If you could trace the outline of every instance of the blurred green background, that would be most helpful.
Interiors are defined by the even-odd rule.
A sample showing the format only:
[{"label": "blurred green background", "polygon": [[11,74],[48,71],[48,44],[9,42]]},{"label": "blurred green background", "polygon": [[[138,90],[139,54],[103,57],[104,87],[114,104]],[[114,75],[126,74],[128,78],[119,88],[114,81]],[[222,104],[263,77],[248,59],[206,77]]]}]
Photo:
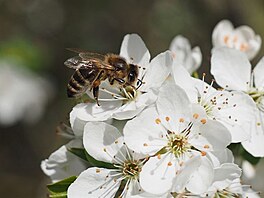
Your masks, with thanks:
[{"label": "blurred green background", "polygon": [[[0,197],[21,198],[47,198],[46,184],[50,182],[49,178],[44,175],[40,168],[40,162],[67,141],[55,133],[56,126],[62,121],[67,123],[68,115],[75,102],[67,98],[65,89],[68,81],[73,71],[65,67],[62,63],[73,54],[64,49],[70,47],[82,48],[94,52],[104,53],[108,52],[119,53],[119,48],[124,35],[128,33],[137,33],[143,38],[153,57],[159,53],[168,49],[170,43],[174,36],[181,34],[188,38],[193,46],[200,45],[203,55],[203,63],[199,71],[209,73],[211,42],[211,34],[214,27],[221,19],[230,19],[235,26],[244,25],[250,25],[264,40],[264,0],[224,0],[220,1],[206,0],[116,0],[106,1],[98,0],[94,1],[90,0],[65,1],[61,0],[0,0],[0,60],[5,58],[16,59],[16,63],[22,67],[26,67],[38,75],[45,77],[51,84],[53,88],[52,95],[40,120],[32,124],[26,124],[22,122],[18,122],[10,126],[0,126]],[[264,47],[253,61],[254,65],[264,54]],[[264,186],[254,186],[261,192]],[[8,79],[4,88],[8,90]],[[211,80],[210,74],[206,79]],[[2,93],[0,89],[0,98]]]}]

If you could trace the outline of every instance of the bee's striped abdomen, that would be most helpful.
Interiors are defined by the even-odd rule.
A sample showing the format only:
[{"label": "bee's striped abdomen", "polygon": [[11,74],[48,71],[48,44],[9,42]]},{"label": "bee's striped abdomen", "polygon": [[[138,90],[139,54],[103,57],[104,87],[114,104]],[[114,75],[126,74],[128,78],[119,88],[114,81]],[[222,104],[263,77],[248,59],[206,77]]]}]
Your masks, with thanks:
[{"label": "bee's striped abdomen", "polygon": [[67,93],[68,97],[78,97],[82,95],[87,89],[95,79],[98,74],[99,71],[96,69],[89,69],[85,68],[87,69],[77,69],[72,76],[68,84],[67,89]]}]

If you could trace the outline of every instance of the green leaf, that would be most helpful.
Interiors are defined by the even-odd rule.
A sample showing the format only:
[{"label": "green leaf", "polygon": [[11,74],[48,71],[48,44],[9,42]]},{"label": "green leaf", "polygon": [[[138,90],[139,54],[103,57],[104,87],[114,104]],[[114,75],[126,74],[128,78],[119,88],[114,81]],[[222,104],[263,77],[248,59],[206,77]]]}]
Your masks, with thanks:
[{"label": "green leaf", "polygon": [[84,148],[67,148],[68,151],[82,159],[86,161],[88,161],[86,156],[86,152]]},{"label": "green leaf", "polygon": [[259,157],[255,157],[253,156],[244,149],[242,155],[242,157],[253,165],[259,164],[257,163],[259,162],[261,158]]},{"label": "green leaf", "polygon": [[87,153],[85,149],[83,148],[68,148],[68,151],[74,154],[84,160],[88,162],[93,166],[101,168],[106,168],[111,169],[115,168],[112,164],[100,161],[99,161],[95,159]]},{"label": "green leaf", "polygon": [[255,157],[253,156],[245,150],[241,144],[242,143],[233,143],[227,147],[232,151],[234,156],[238,156],[243,158],[242,159],[246,160],[253,165],[255,165],[259,162],[261,158],[259,157]]},{"label": "green leaf", "polygon": [[53,198],[67,198],[67,191],[69,186],[75,181],[77,177],[75,176],[71,176],[73,177],[70,177],[55,183],[47,185],[47,187],[50,193],[50,197]]},{"label": "green leaf", "polygon": [[113,169],[115,168],[112,164],[100,161],[99,161],[95,159],[86,152],[85,152],[87,160],[91,163],[90,164],[96,167],[102,168]]}]

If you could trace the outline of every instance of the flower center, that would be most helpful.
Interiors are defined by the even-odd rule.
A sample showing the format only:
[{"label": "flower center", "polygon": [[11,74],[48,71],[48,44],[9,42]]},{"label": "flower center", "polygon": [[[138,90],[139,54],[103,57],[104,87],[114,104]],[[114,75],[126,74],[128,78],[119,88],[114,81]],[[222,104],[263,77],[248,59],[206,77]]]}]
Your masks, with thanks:
[{"label": "flower center", "polygon": [[121,93],[121,95],[130,101],[135,99],[137,97],[138,93],[138,92],[134,87],[130,86],[126,86],[125,88],[123,87],[120,89]]},{"label": "flower center", "polygon": [[169,134],[167,147],[166,147],[168,151],[172,152],[177,158],[181,156],[184,153],[190,149],[191,149],[191,145],[188,142],[188,141],[187,137],[182,134],[176,134],[170,133],[172,134]]},{"label": "flower center", "polygon": [[254,101],[259,109],[262,111],[264,111],[264,90],[260,90],[257,88],[254,87],[250,89],[247,93]]},{"label": "flower center", "polygon": [[122,172],[124,176],[125,177],[129,179],[137,179],[139,175],[140,171],[141,173],[142,166],[139,161],[135,160],[131,161],[133,160],[128,160],[124,162],[122,166]]},{"label": "flower center", "polygon": [[239,198],[240,197],[239,194],[234,193],[229,191],[225,189],[224,190],[218,191],[214,194],[214,198]]},{"label": "flower center", "polygon": [[207,102],[201,99],[203,98],[199,97],[198,99],[198,103],[203,107],[207,115],[210,116],[213,114],[213,109],[216,104],[216,100],[215,99],[211,99],[210,102]]}]

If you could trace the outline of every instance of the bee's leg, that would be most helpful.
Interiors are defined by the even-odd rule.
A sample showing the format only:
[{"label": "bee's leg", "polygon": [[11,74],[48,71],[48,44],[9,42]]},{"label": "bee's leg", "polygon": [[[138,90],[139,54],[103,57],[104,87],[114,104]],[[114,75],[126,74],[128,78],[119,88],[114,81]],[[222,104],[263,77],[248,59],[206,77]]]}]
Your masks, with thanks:
[{"label": "bee's leg", "polygon": [[110,85],[113,85],[115,80],[115,78],[111,78],[113,77],[109,78]]},{"label": "bee's leg", "polygon": [[[92,84],[92,88],[91,86],[90,91],[92,91],[92,90],[95,85],[94,85],[96,81],[98,81],[101,77],[103,73],[103,71],[99,72],[98,74],[91,83]],[[99,82],[99,84],[100,84],[100,83]]]},{"label": "bee's leg", "polygon": [[99,87],[101,83],[100,77],[102,74],[102,72],[100,72],[96,79],[94,81],[92,85],[93,93],[93,95],[96,101],[98,106],[100,106],[99,102],[98,101],[99,91]]},{"label": "bee's leg", "polygon": [[114,78],[113,81],[115,80],[120,84],[124,85],[126,83],[125,80],[124,80],[121,78]]},{"label": "bee's leg", "polygon": [[[99,85],[94,87],[93,88],[93,95],[96,101],[98,106],[100,106],[99,102],[98,101],[99,89]],[[100,85],[100,82],[99,83]]]}]

